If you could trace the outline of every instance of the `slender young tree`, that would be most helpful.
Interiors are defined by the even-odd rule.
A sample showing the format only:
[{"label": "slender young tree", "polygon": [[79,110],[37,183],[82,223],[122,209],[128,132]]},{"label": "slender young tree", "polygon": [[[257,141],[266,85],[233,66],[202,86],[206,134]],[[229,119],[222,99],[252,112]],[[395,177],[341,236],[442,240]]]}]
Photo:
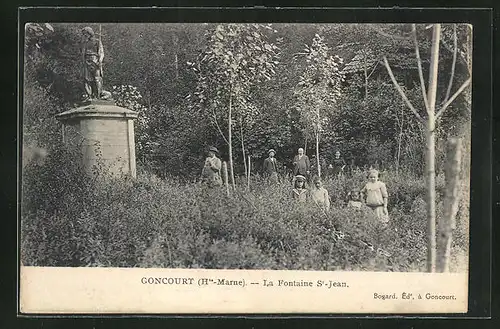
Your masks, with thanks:
[{"label": "slender young tree", "polygon": [[327,123],[327,118],[326,113],[333,110],[341,92],[341,82],[344,81],[344,76],[340,70],[338,65],[342,63],[342,59],[338,56],[332,56],[330,49],[322,37],[317,34],[313,38],[311,46],[307,46],[301,54],[305,60],[306,64],[305,68],[299,79],[295,89],[295,93],[297,100],[296,106],[301,116],[301,120],[305,128],[305,134],[314,136],[315,144],[317,173],[321,177],[320,154],[319,150],[320,134],[323,128]]},{"label": "slender young tree", "polygon": [[439,272],[445,272],[449,271],[450,265],[451,253],[452,233],[456,226],[455,218],[458,211],[459,203],[459,187],[461,160],[461,138],[450,138],[448,142],[448,146],[445,170],[445,192],[443,221],[441,231],[441,245],[437,252],[437,268]]},{"label": "slender young tree", "polygon": [[[195,94],[201,110],[209,116],[217,130],[227,144],[229,151],[229,165],[231,184],[235,187],[233,156],[233,129],[235,118],[255,115],[256,109],[251,103],[251,89],[265,80],[270,80],[278,63],[278,47],[270,41],[267,34],[275,32],[269,24],[219,24],[208,35],[207,47],[200,55],[197,63],[188,63],[194,70],[198,77],[198,82]],[[227,138],[222,129],[222,121],[227,127]]]},{"label": "slender young tree", "polygon": [[[433,24],[430,64],[429,71],[429,84],[427,90],[425,84],[422,69],[422,62],[420,56],[417,37],[416,25],[412,23],[412,31],[422,94],[427,114],[426,119],[422,118],[419,113],[407,98],[403,90],[396,80],[388,62],[384,56],[384,63],[394,85],[409,108],[421,124],[425,125],[427,141],[426,144],[426,172],[427,194],[427,218],[428,222],[427,241],[427,272],[436,272],[436,221],[435,198],[435,130],[437,121],[447,108],[464,89],[468,87],[471,81],[471,76],[466,80],[450,98],[450,92],[447,92],[444,100],[441,106],[436,107],[437,84],[439,61],[439,51],[441,35],[441,24]],[[451,90],[454,74],[455,66],[453,63],[448,90]]]}]

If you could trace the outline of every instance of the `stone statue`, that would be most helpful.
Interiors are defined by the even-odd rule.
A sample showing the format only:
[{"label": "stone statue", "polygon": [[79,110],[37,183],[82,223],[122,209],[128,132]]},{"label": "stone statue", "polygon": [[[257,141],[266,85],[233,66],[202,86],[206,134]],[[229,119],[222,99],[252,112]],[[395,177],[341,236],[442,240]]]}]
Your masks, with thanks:
[{"label": "stone statue", "polygon": [[84,100],[101,99],[111,99],[111,93],[107,91],[103,90],[103,75],[102,64],[104,56],[104,49],[101,40],[95,37],[95,33],[91,27],[86,27],[82,29],[83,36],[82,55],[83,73],[83,77],[85,88],[85,93]]}]

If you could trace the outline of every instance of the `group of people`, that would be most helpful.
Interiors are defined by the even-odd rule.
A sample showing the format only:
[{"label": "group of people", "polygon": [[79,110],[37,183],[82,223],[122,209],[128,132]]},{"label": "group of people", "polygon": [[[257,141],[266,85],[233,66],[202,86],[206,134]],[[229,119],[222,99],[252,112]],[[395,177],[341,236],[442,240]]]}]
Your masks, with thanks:
[{"label": "group of people", "polygon": [[[308,156],[304,154],[304,150],[299,148],[298,153],[293,160],[293,170],[294,176],[292,184],[291,198],[298,203],[304,203],[311,202],[327,213],[330,209],[330,199],[328,191],[323,186],[320,177],[316,174],[312,179],[312,185],[310,189],[306,187],[308,181],[311,181],[311,164]],[[383,223],[387,223],[389,219],[387,206],[388,202],[388,193],[385,183],[379,180],[379,173],[376,169],[371,169],[368,174],[368,180],[361,190],[353,189],[348,195],[347,206],[359,209],[365,207],[371,209],[378,219]],[[210,147],[208,153],[202,172],[202,179],[210,187],[222,186],[221,169],[222,165],[221,161],[218,157],[218,150],[214,147]],[[276,153],[274,149],[269,149],[268,155],[263,164],[265,174],[270,183],[274,183],[278,182],[278,165],[275,156]],[[328,167],[334,175],[339,175],[346,165],[345,161],[340,157],[340,152],[337,150],[333,163]]]},{"label": "group of people", "polygon": [[[383,223],[389,222],[388,209],[388,194],[386,184],[379,180],[379,172],[374,169],[370,169],[368,176],[368,180],[365,184],[362,189],[352,189],[347,196],[347,207],[358,209],[365,207],[372,210],[377,219]],[[291,194],[292,199],[299,203],[304,203],[311,202],[327,213],[330,209],[330,199],[328,191],[322,185],[321,179],[317,176],[313,177],[311,189],[306,187],[306,177],[299,174],[294,177],[294,182]]]},{"label": "group of people", "polygon": [[[293,160],[293,172],[294,176],[299,175],[305,176],[309,180],[311,176],[317,168],[317,163],[314,157],[312,162],[304,152],[304,148],[299,148]],[[264,172],[266,176],[268,176],[271,182],[276,182],[278,175],[278,167],[275,156],[277,154],[273,148],[268,151],[268,157],[264,161]],[[325,162],[322,168],[327,168],[327,172],[325,174],[335,177],[343,172],[347,165],[345,161],[341,156],[340,151],[336,150],[332,163],[327,166]]]},{"label": "group of people", "polygon": [[313,180],[313,186],[309,191],[306,187],[306,177],[299,174],[294,177],[294,186],[292,190],[291,195],[293,199],[300,203],[305,203],[309,200],[311,201],[324,211],[328,212],[330,209],[330,199],[328,191],[322,186],[321,179],[316,175]]}]

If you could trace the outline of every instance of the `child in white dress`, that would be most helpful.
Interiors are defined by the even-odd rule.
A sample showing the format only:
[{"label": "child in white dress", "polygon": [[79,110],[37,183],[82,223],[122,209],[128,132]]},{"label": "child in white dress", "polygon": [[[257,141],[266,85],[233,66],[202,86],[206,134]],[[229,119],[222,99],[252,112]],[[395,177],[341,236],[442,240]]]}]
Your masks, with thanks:
[{"label": "child in white dress", "polygon": [[375,215],[380,221],[384,223],[388,223],[389,219],[387,206],[388,202],[388,194],[387,189],[385,183],[379,181],[379,173],[376,169],[369,170],[368,181],[362,189],[361,192],[365,197],[365,204],[374,211]]}]

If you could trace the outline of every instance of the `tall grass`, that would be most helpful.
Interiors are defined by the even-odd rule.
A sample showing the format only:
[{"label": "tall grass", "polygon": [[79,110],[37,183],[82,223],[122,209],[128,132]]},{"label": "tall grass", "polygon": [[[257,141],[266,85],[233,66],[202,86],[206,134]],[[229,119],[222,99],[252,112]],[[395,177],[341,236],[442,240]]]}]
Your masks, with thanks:
[{"label": "tall grass", "polygon": [[[365,180],[365,174],[359,171],[351,176],[324,182],[333,201],[331,211],[326,215],[318,210],[315,205],[296,205],[290,198],[291,183],[286,179],[274,186],[257,176],[253,176],[250,191],[242,184],[227,197],[224,189],[209,189],[199,183],[180,183],[173,178],[161,179],[145,172],[139,172],[136,180],[128,178],[84,179],[77,167],[68,167],[68,159],[61,155],[41,166],[25,169],[23,185],[24,192],[21,225],[21,260],[24,265],[47,266],[90,266],[260,269],[411,271],[425,271],[425,238],[426,216],[422,205],[425,195],[424,182],[418,177],[396,176],[389,172],[382,176],[390,193],[389,211],[391,220],[388,227],[381,226],[370,211],[362,211],[345,208],[343,200],[352,186],[361,187]],[[454,242],[456,250],[467,250],[466,235],[459,236]],[[346,233],[344,239],[337,239],[336,229]],[[379,248],[387,252],[390,257],[376,252]],[[61,162],[66,162],[66,167],[61,167]]]}]

